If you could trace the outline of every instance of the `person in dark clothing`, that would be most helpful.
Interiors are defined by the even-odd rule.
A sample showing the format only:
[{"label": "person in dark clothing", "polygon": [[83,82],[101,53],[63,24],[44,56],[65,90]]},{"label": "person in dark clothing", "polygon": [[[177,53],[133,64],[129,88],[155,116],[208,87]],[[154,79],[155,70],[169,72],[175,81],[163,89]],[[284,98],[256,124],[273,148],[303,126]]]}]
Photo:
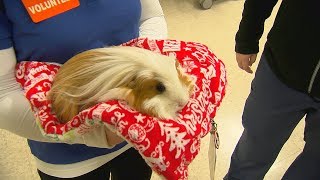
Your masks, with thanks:
[{"label": "person in dark clothing", "polygon": [[[306,1],[290,0],[282,0],[275,21],[269,34],[251,86],[251,91],[246,101],[242,118],[244,130],[232,155],[229,169],[224,179],[229,180],[239,179],[244,180],[259,180],[263,178],[274,162],[281,149],[298,123],[305,117],[304,141],[305,145],[303,150],[284,174],[283,179],[294,180],[300,180],[304,179],[313,180],[320,179],[320,70],[320,10],[319,12],[320,2],[311,0]],[[255,61],[259,50],[259,41],[263,33],[265,20],[270,16],[278,0],[246,0],[244,6],[242,17],[236,37],[236,57],[239,67],[249,73],[253,73],[251,66]]]}]

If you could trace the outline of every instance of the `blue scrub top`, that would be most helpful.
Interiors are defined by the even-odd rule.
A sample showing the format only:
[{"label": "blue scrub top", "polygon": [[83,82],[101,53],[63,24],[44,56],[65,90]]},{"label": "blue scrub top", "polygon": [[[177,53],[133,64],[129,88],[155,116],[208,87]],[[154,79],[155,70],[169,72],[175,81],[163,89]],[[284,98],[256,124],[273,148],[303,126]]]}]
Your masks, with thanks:
[{"label": "blue scrub top", "polygon": [[[140,0],[80,0],[80,6],[35,24],[31,19],[21,0],[3,0],[4,9],[0,10],[0,50],[14,46],[18,61],[24,61],[28,60],[63,63],[76,54],[89,49],[121,44],[139,36],[139,22],[141,14],[141,9]],[[39,159],[45,162],[55,164],[68,164],[78,162],[113,152],[123,147],[127,143],[122,143],[111,149],[89,147],[85,145],[73,145],[37,142],[29,140],[28,142],[32,153]]]},{"label": "blue scrub top", "polygon": [[100,47],[120,44],[138,36],[139,30],[139,22],[141,14],[141,9],[140,0],[80,0],[80,6],[35,24],[31,19],[21,0],[3,0],[5,7],[5,14],[0,14],[0,39],[2,46],[7,46],[14,45],[18,61],[28,60],[41,61],[47,61],[63,63],[76,54],[85,50]]}]

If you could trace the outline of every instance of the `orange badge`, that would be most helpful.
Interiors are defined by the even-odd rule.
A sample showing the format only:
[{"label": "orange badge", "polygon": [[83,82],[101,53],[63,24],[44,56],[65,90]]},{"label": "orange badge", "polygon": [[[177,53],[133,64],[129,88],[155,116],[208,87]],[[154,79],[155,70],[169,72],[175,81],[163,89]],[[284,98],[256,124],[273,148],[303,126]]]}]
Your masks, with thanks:
[{"label": "orange badge", "polygon": [[79,0],[22,0],[23,3],[32,20],[32,21],[36,23],[44,20],[62,13],[79,6],[80,4]]}]

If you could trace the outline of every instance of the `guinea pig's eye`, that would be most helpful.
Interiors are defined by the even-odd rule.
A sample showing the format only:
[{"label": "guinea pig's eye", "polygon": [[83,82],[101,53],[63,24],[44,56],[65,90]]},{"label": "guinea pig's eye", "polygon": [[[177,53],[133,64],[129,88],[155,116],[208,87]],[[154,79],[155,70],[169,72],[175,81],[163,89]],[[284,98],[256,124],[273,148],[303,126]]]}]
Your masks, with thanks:
[{"label": "guinea pig's eye", "polygon": [[163,93],[166,89],[163,83],[161,83],[161,82],[156,85],[156,90],[161,93]]}]

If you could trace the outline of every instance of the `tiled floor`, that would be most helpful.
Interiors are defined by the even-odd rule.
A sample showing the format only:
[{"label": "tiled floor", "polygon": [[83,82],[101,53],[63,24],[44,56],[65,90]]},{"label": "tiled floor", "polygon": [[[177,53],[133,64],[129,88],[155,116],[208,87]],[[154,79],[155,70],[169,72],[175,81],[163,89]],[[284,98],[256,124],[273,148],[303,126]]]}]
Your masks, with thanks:
[{"label": "tiled floor", "polygon": [[[234,35],[237,30],[243,6],[243,0],[234,1],[220,0],[216,0],[212,8],[208,10],[200,10],[198,0],[161,0],[166,17],[168,22],[170,38],[188,41],[194,41],[203,43],[209,46],[218,57],[223,60],[226,65],[228,78],[228,83],[227,94],[216,116],[221,140],[221,144],[220,148],[217,152],[218,159],[217,160],[216,179],[221,180],[228,168],[231,154],[242,131],[241,120],[242,109],[250,88],[250,83],[254,75],[245,73],[239,70],[236,64],[234,53]],[[25,140],[10,133],[0,130],[0,180],[37,180],[36,169]],[[301,151],[304,144],[302,137],[304,124],[302,121],[296,129],[287,143],[283,148],[274,165],[266,176],[265,180],[279,180],[287,168],[290,164]],[[208,144],[209,137],[204,137],[202,141],[201,149],[200,153],[192,163],[189,168],[189,180],[209,180],[209,175],[208,162],[207,158]],[[270,29],[274,15],[266,22],[266,31]],[[155,174],[152,179],[155,180],[161,179]],[[263,45],[266,35],[262,38],[261,45]]]}]

